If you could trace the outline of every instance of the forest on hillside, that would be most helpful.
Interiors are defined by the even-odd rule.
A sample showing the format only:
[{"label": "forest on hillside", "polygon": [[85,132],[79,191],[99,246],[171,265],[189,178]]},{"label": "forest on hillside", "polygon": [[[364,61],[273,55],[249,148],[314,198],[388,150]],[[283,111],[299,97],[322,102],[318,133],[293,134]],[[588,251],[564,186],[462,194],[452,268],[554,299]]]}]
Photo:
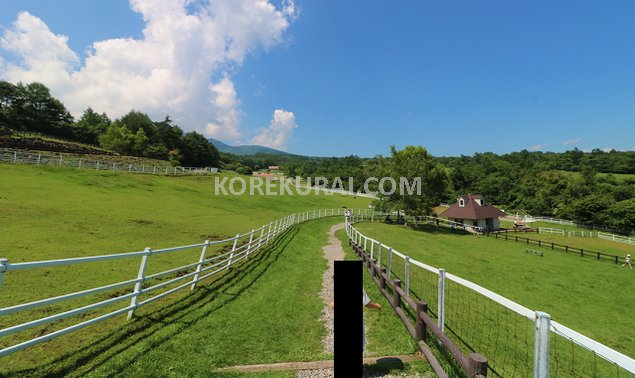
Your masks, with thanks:
[{"label": "forest on hillside", "polygon": [[132,110],[121,118],[112,121],[105,113],[98,113],[88,106],[79,119],[75,120],[62,102],[51,95],[49,89],[41,83],[15,84],[0,80],[0,129],[4,129],[7,134],[11,131],[28,131],[93,145],[125,155],[145,157],[170,161],[173,165],[196,166],[219,166],[219,152],[202,134],[192,131],[186,133],[167,116],[162,121],[152,121],[148,115],[141,112]]},{"label": "forest on hillside", "polygon": [[313,177],[326,177],[331,183],[338,177],[347,183],[349,177],[353,178],[355,192],[359,191],[368,177],[423,177],[428,190],[419,198],[392,196],[381,200],[377,205],[389,209],[400,209],[419,214],[431,211],[431,207],[440,202],[454,202],[457,196],[468,193],[482,194],[488,202],[498,205],[509,211],[525,211],[533,215],[548,215],[627,230],[635,229],[635,151],[604,151],[597,149],[587,152],[575,149],[563,153],[522,151],[499,155],[491,152],[477,153],[472,156],[434,157],[424,148],[410,146],[401,151],[391,148],[391,155],[362,158],[357,156],[337,157],[313,157],[297,155],[278,155],[262,154],[243,156],[221,153],[202,135],[192,131],[186,133],[167,116],[162,121],[154,121],[146,114],[133,110],[118,119],[112,120],[104,113],[99,114],[88,107],[78,120],[74,120],[62,102],[51,96],[48,88],[40,83],[16,84],[0,80],[0,129],[35,132],[97,146],[125,155],[139,156],[167,160],[175,165],[216,166],[248,175],[271,165],[280,165],[286,176]]}]

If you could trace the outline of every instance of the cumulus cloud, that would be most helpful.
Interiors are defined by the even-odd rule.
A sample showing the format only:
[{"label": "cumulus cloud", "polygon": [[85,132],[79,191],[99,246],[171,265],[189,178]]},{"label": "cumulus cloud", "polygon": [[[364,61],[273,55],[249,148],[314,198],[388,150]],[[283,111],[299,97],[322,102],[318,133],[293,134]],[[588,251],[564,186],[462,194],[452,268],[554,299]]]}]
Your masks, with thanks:
[{"label": "cumulus cloud", "polygon": [[577,139],[572,139],[564,141],[563,144],[564,145],[572,145],[579,144],[582,140],[582,138],[575,138]]},{"label": "cumulus cloud", "polygon": [[168,114],[185,129],[197,131],[224,139],[239,139],[243,133],[240,127],[241,112],[237,94],[230,76],[249,54],[259,50],[265,50],[284,42],[284,33],[297,14],[292,0],[283,1],[278,8],[267,0],[199,0],[130,0],[131,8],[142,15],[145,24],[141,39],[121,38],[93,42],[82,65],[77,54],[68,47],[66,36],[57,35],[40,19],[26,12],[21,13],[0,39],[0,48],[18,57],[18,61],[0,63],[0,75],[8,81],[41,82],[49,87],[53,95],[61,99],[76,117],[89,105],[99,112],[105,111],[112,117],[118,117],[133,109],[147,112],[152,118],[159,119]]},{"label": "cumulus cloud", "polygon": [[297,126],[294,113],[281,109],[276,109],[274,112],[273,117],[268,127],[262,129],[259,134],[252,138],[251,143],[270,147],[286,151],[288,141]]},{"label": "cumulus cloud", "polygon": [[545,148],[549,146],[546,144],[540,144],[532,146],[528,149],[531,151],[540,151],[545,149]]}]

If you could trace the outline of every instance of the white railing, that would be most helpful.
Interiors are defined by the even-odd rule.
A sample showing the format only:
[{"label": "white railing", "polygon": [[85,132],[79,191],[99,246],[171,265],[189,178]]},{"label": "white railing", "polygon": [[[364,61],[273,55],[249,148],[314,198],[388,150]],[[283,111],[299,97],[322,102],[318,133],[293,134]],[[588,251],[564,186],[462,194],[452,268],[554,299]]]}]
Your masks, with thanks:
[{"label": "white railing", "polygon": [[64,155],[46,154],[22,150],[8,150],[0,149],[0,162],[16,164],[24,164],[43,165],[72,167],[80,169],[136,173],[171,175],[204,175],[213,174],[218,172],[218,168],[206,167],[180,167],[149,165],[132,164],[100,161],[88,159],[70,155]]},{"label": "white railing", "polygon": [[566,235],[565,230],[561,229],[553,228],[544,228],[540,227],[539,229],[538,227],[539,234],[556,234],[564,236]]},{"label": "white railing", "polygon": [[590,229],[596,230],[600,230],[616,232],[624,232],[635,236],[635,230],[629,229],[621,230],[617,230],[607,226],[601,225],[586,224],[569,220],[560,219],[549,217],[540,217],[524,216],[524,221],[539,221],[558,224]]},{"label": "white railing", "polygon": [[367,236],[358,231],[352,224],[357,221],[371,220],[363,214],[351,218],[351,223],[347,222],[346,229],[349,240],[363,248],[366,252],[370,251],[371,259],[375,258],[379,266],[386,265],[386,274],[390,278],[397,263],[394,258],[400,258],[404,274],[405,292],[409,293],[411,275],[415,274],[414,267],[422,269],[439,277],[437,309],[439,327],[442,331],[446,323],[445,298],[445,285],[441,280],[449,280],[470,290],[534,322],[536,326],[534,360],[534,377],[548,377],[548,368],[547,375],[541,374],[549,363],[549,348],[538,348],[539,344],[544,346],[544,337],[550,337],[549,331],[566,339],[615,365],[635,374],[635,360],[577,332],[557,322],[550,319],[549,315],[540,311],[534,311],[470,281],[446,272],[444,268],[437,268],[416,260],[381,242]]},{"label": "white railing", "polygon": [[[215,241],[208,240],[196,244],[160,249],[147,248],[141,251],[84,257],[16,263],[0,258],[0,285],[11,277],[11,272],[45,268],[54,269],[61,266],[76,265],[105,261],[140,259],[138,274],[126,280],[97,287],[2,308],[0,308],[0,317],[100,293],[110,292],[116,289],[131,288],[129,292],[63,312],[0,329],[0,337],[13,334],[56,321],[129,300],[129,302],[117,309],[85,321],[80,322],[59,330],[18,343],[0,350],[0,357],[5,355],[80,329],[127,312],[129,320],[138,308],[168,295],[187,288],[194,289],[197,283],[227,269],[257,252],[294,224],[310,220],[333,216],[344,215],[345,209],[338,208],[295,213],[243,234],[239,234],[234,237]],[[200,250],[200,256],[196,261],[152,274],[146,272],[149,261],[153,256],[183,252],[184,251]],[[213,246],[224,246],[229,250],[213,256],[209,249]],[[354,216],[368,216],[368,209],[353,210]],[[158,279],[163,281],[149,283]]]},{"label": "white railing", "polygon": [[635,238],[632,238],[618,235],[600,232],[597,232],[597,236],[602,239],[611,240],[617,242],[629,244],[635,244]]}]

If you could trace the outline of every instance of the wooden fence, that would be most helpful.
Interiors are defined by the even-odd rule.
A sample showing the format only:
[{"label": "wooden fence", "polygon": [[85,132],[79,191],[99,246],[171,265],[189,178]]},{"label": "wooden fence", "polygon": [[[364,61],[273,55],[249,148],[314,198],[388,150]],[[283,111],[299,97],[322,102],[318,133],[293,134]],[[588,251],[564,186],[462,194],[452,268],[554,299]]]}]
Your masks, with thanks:
[{"label": "wooden fence", "polygon": [[534,245],[540,247],[548,248],[561,251],[568,253],[578,254],[582,257],[587,257],[594,258],[597,260],[610,261],[617,264],[620,260],[620,256],[609,254],[602,252],[564,245],[553,242],[536,239],[532,239],[527,237],[521,237],[517,235],[509,235],[509,233],[506,229],[505,231],[493,232],[485,233],[486,236],[510,241],[521,242],[530,245]]},{"label": "wooden fence", "polygon": [[[400,279],[391,279],[387,273],[385,267],[380,267],[375,259],[371,258],[370,254],[361,246],[349,239],[349,243],[355,252],[362,260],[366,268],[382,294],[386,297],[396,313],[402,321],[410,334],[417,343],[418,348],[428,361],[435,372],[440,378],[448,376],[426,342],[428,332],[435,336],[442,346],[456,361],[469,377],[481,378],[487,376],[487,360],[482,354],[471,353],[467,356],[463,354],[459,348],[437,325],[428,312],[428,304],[423,301],[414,301],[402,287]],[[408,317],[404,303],[408,305],[414,312],[415,324],[413,325]]]}]

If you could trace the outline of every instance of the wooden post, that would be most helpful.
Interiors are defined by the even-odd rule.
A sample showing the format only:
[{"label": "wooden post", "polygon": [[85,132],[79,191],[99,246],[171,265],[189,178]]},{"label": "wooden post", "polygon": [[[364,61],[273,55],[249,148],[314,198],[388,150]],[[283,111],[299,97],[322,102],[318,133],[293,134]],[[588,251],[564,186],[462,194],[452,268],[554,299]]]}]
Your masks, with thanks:
[{"label": "wooden post", "polygon": [[470,353],[468,360],[468,367],[467,376],[471,378],[474,377],[487,377],[487,359],[482,355],[475,353]]},{"label": "wooden post", "polygon": [[395,279],[394,281],[393,279],[393,297],[392,304],[394,308],[399,308],[401,305],[401,298],[397,289],[397,288],[401,288],[401,282],[399,279]]},{"label": "wooden post", "polygon": [[416,341],[426,341],[426,326],[419,314],[422,312],[427,313],[428,306],[426,302],[420,301],[416,301],[415,315],[416,319],[415,328]]},{"label": "wooden post", "polygon": [[385,267],[381,267],[380,273],[381,271],[380,278],[380,289],[385,289],[386,283],[385,275],[386,273],[386,269]]}]

